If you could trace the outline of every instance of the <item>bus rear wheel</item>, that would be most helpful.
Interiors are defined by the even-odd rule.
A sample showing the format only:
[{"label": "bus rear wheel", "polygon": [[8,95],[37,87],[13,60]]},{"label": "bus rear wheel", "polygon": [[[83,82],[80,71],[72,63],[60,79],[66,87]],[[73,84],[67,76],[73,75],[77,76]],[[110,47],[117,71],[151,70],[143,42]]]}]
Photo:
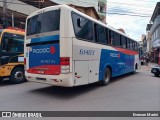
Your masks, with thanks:
[{"label": "bus rear wheel", "polygon": [[10,82],[14,84],[18,84],[24,82],[25,81],[24,70],[23,68],[19,67],[16,68],[15,67],[11,73],[10,80]]},{"label": "bus rear wheel", "polygon": [[111,76],[111,72],[109,68],[107,67],[104,74],[104,79],[99,83],[103,86],[108,85],[110,81]]}]

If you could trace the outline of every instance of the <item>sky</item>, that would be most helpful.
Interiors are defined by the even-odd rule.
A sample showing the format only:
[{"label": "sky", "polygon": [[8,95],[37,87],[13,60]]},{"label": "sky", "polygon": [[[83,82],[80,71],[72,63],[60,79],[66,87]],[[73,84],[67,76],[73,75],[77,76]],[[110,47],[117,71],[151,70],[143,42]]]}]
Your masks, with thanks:
[{"label": "sky", "polygon": [[[117,0],[107,0],[107,24],[117,29],[122,28],[123,28],[128,36],[138,41],[142,40],[141,39],[142,34],[146,34],[146,27],[148,23],[149,23],[154,10],[157,2],[159,2],[159,0],[121,0],[123,1]],[[128,14],[126,15],[121,15],[123,14]],[[137,15],[138,16],[133,16],[133,15]]]}]

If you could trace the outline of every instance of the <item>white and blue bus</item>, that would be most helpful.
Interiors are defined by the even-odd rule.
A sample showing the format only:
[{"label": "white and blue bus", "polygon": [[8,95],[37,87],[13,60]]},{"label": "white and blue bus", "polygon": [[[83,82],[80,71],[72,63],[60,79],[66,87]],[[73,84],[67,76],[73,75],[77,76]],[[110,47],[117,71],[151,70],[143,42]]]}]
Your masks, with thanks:
[{"label": "white and blue bus", "polygon": [[57,6],[53,6],[41,9],[33,13],[27,18],[26,25],[25,48],[25,75],[28,81],[50,84],[56,86],[62,86],[69,87],[88,84],[98,82],[103,85],[107,85],[112,77],[120,76],[127,73],[134,72],[140,68],[140,64],[138,48],[138,42],[125,35],[125,34],[82,13],[66,5],[59,5]]}]

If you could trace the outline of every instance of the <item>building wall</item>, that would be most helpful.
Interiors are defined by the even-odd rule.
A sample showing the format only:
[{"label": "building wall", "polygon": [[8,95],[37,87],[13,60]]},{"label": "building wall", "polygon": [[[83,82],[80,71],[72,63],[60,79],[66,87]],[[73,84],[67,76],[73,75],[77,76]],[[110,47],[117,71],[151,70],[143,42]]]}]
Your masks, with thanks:
[{"label": "building wall", "polygon": [[[39,9],[37,8],[36,8],[27,4],[24,3],[17,0],[7,0],[8,4],[7,2],[7,7],[8,9],[16,11],[24,14],[29,15],[35,11]],[[3,7],[3,2],[0,2],[0,6]]]},{"label": "building wall", "polygon": [[95,13],[92,8],[79,7],[71,4],[72,5],[68,5],[70,6],[85,14],[88,14],[86,15],[90,16],[95,19],[99,20],[99,18],[97,18],[97,15],[96,17]]},{"label": "building wall", "polygon": [[151,34],[148,30],[146,37],[147,43],[147,52],[149,52],[153,50],[151,49],[152,47],[151,48],[152,44],[151,37],[152,39]]},{"label": "building wall", "polygon": [[60,4],[73,4],[78,6],[89,7],[95,7],[95,8],[103,22],[106,23],[106,2],[108,1],[104,0],[52,0],[52,1],[57,3]]}]

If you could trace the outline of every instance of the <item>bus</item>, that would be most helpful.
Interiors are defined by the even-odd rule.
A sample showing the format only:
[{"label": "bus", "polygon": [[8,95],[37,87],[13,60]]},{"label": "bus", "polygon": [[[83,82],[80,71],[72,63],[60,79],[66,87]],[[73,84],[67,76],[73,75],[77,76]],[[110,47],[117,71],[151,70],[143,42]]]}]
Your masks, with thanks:
[{"label": "bus", "polygon": [[16,84],[21,83],[25,81],[24,70],[24,53],[23,55],[24,49],[24,37],[25,33],[24,30],[16,28],[10,27],[9,27],[5,29],[0,29],[0,80],[3,80],[5,78],[9,78],[10,82]]},{"label": "bus", "polygon": [[125,34],[117,30],[74,9],[66,5],[58,5],[44,8],[37,11],[28,16],[26,22],[26,33],[24,46],[25,74],[27,80],[30,81],[58,86],[70,87],[88,84],[96,82],[100,83],[102,85],[107,85],[112,77],[120,76],[127,73],[134,72],[140,68],[140,64],[138,48],[138,42],[132,39]]}]

